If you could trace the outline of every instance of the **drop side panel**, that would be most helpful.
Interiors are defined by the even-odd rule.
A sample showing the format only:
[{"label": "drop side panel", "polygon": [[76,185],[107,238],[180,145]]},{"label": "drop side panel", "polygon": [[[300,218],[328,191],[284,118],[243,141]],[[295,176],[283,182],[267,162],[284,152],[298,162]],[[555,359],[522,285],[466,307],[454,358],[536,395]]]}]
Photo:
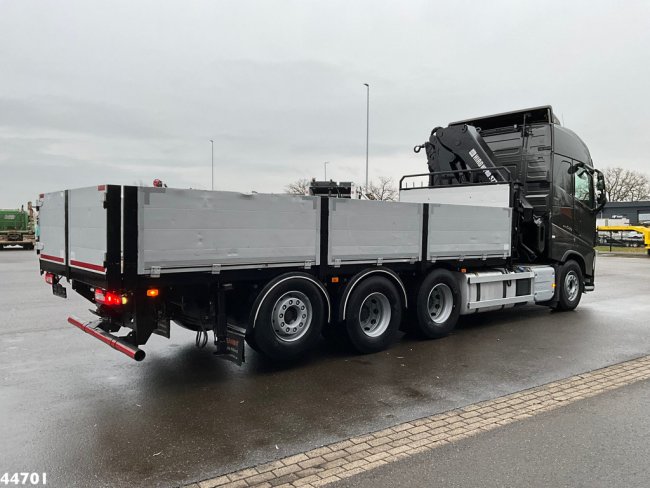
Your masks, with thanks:
[{"label": "drop side panel", "polygon": [[40,232],[39,242],[37,246],[40,251],[39,260],[51,263],[55,263],[63,266],[67,265],[65,249],[66,244],[65,239],[65,191],[48,193],[43,196],[38,215],[39,234]]},{"label": "drop side panel", "polygon": [[371,262],[376,263],[379,259],[383,262],[413,261],[421,259],[422,235],[422,204],[331,198],[329,202],[330,207],[329,218],[329,241],[328,264]]},{"label": "drop side panel", "polygon": [[429,204],[428,252],[427,260],[434,261],[440,259],[467,259],[508,258],[511,253],[511,229],[512,209],[501,207],[436,204]]},{"label": "drop side panel", "polygon": [[[69,190],[68,203],[68,218],[69,222],[68,239],[70,267],[92,273],[105,274],[106,270],[105,264],[107,249],[107,211],[104,205],[106,198],[106,185]],[[113,237],[119,241],[119,234]]]},{"label": "drop side panel", "polygon": [[138,188],[138,274],[150,274],[153,267],[160,267],[160,272],[176,272],[230,267],[235,269],[319,264],[320,236],[320,203],[318,197],[259,194],[250,194],[162,188]]}]

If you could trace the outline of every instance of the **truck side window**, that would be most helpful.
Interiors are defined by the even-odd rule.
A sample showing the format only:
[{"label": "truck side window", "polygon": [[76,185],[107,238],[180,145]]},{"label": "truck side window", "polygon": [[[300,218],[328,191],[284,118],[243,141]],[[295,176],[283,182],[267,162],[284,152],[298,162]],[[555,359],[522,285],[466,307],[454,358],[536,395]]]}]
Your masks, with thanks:
[{"label": "truck side window", "polygon": [[562,207],[573,207],[573,202],[571,197],[574,191],[572,177],[569,171],[571,167],[571,162],[564,160],[556,159],[554,163],[554,174],[555,198],[554,205]]},{"label": "truck side window", "polygon": [[590,209],[594,207],[593,176],[586,170],[582,168],[575,173],[574,182],[574,191],[575,199],[582,203]]}]

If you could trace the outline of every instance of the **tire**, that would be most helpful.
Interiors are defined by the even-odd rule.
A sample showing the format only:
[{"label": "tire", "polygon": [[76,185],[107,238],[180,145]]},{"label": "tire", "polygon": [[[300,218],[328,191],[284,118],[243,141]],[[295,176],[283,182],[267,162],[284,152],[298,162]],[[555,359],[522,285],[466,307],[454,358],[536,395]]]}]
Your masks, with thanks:
[{"label": "tire", "polygon": [[344,327],[348,338],[354,349],[363,354],[374,353],[388,348],[395,339],[401,322],[402,312],[402,303],[398,291],[392,282],[382,277],[370,277],[357,284],[350,294],[346,309]]},{"label": "tire", "polygon": [[576,261],[568,260],[561,268],[558,282],[559,288],[559,292],[558,303],[556,309],[564,311],[572,310],[577,307],[580,301],[584,287],[584,282],[581,268]]},{"label": "tire", "polygon": [[[253,327],[247,338],[248,344],[255,350],[261,352],[269,358],[281,361],[292,360],[300,357],[314,347],[320,337],[326,312],[323,297],[318,287],[312,282],[307,279],[295,277],[281,281],[271,288],[265,287],[260,294],[260,303],[252,309],[251,323]],[[254,315],[257,311],[257,320]]]},{"label": "tire", "polygon": [[436,269],[426,276],[419,288],[416,304],[416,318],[417,330],[423,338],[434,339],[444,337],[456,327],[460,312],[460,290],[456,279],[450,271],[443,269]]}]

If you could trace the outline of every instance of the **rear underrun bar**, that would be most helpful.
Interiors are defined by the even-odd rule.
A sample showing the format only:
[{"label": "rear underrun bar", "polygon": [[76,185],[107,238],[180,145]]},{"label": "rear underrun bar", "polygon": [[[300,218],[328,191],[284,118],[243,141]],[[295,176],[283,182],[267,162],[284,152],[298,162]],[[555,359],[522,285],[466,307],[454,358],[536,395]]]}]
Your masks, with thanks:
[{"label": "rear underrun bar", "polygon": [[79,319],[73,316],[68,317],[68,322],[81,330],[98,339],[111,347],[137,361],[142,361],[145,357],[145,352],[137,347],[127,342],[122,339],[100,329],[92,324],[99,324],[101,321],[92,322],[85,324]]}]

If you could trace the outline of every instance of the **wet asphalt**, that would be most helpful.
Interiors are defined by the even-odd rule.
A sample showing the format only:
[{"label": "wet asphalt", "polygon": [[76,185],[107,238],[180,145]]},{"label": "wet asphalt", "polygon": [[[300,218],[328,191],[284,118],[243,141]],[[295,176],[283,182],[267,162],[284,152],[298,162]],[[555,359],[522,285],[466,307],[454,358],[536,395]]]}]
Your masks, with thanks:
[{"label": "wet asphalt", "polygon": [[650,353],[650,258],[601,256],[597,264],[597,291],[586,295],[576,312],[557,313],[535,306],[463,318],[455,333],[438,341],[425,341],[403,338],[386,352],[358,357],[342,347],[323,342],[310,358],[290,366],[278,366],[247,349],[246,365],[239,367],[214,357],[210,348],[196,350],[193,333],[174,327],[171,341],[155,335],[144,347],[148,358],[137,364],[66,323],[69,314],[90,319],[89,304],[69,290],[67,301],[53,296],[38,273],[36,257],[31,251],[0,251],[0,472],[48,472],[48,486],[178,486],[423,416],[513,392]]}]

